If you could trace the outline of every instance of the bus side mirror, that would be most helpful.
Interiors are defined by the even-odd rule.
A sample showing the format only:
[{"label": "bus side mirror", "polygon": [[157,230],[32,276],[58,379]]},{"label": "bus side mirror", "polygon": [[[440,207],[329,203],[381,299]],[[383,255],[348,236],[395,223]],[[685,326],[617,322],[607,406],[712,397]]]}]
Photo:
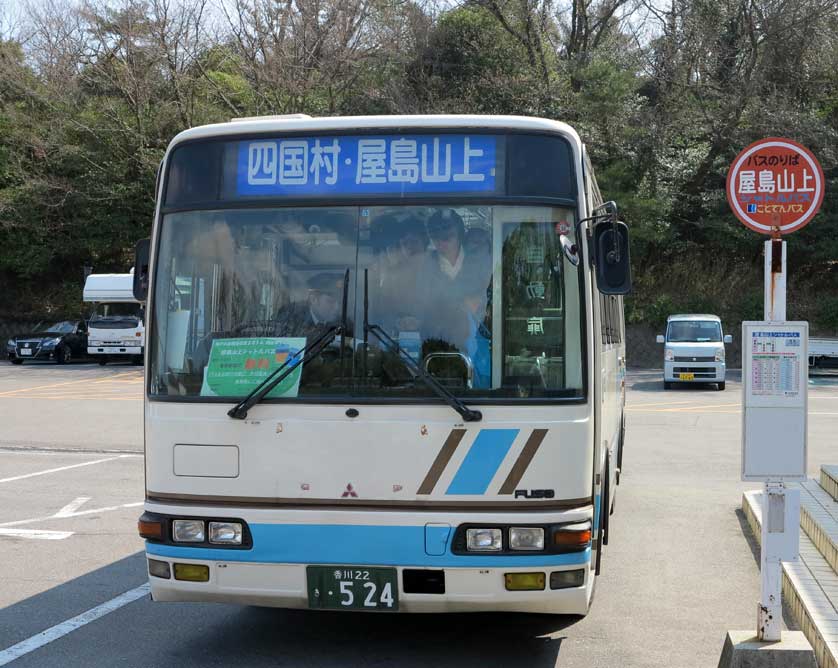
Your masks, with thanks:
[{"label": "bus side mirror", "polygon": [[732,335],[724,335],[723,340],[724,344],[728,344],[732,343],[733,339],[732,340]]},{"label": "bus side mirror", "polygon": [[601,293],[608,295],[624,295],[629,293],[631,289],[631,278],[629,252],[629,237],[627,224],[616,221],[612,223],[602,223],[595,226],[593,231],[594,251],[598,288]]},{"label": "bus side mirror", "polygon": [[665,343],[665,339],[664,335],[657,335],[656,338],[656,343],[660,344]]},{"label": "bus side mirror", "polygon": [[146,302],[149,284],[149,268],[150,246],[150,239],[141,239],[136,243],[133,279],[133,293],[136,300],[140,302]]}]

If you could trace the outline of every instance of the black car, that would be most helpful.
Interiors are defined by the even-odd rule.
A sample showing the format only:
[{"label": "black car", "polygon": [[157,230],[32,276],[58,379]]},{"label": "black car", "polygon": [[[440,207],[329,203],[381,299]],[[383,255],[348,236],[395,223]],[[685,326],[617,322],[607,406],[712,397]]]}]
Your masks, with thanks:
[{"label": "black car", "polygon": [[70,362],[73,358],[86,356],[87,352],[88,330],[86,322],[82,320],[67,320],[53,323],[37,328],[34,332],[15,336],[7,341],[6,345],[8,358],[13,364],[22,364],[24,360],[53,360],[60,365]]}]

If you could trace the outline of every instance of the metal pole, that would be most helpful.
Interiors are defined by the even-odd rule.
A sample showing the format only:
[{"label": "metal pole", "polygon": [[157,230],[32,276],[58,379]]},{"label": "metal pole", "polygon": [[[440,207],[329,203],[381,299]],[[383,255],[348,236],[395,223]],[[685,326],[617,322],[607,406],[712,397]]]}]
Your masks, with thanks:
[{"label": "metal pole", "polygon": [[771,239],[765,242],[765,268],[764,321],[782,322],[786,320],[786,254],[787,242],[780,239]]},{"label": "metal pole", "polygon": [[[768,481],[764,483],[763,495],[761,537],[761,597],[758,607],[757,636],[762,641],[781,641],[782,615],[782,568],[780,560],[773,549],[776,535],[787,531],[799,531],[799,526],[785,527],[785,509],[786,499],[784,483],[780,481]],[[786,321],[786,242],[777,238],[765,241],[765,286],[764,321]]]}]

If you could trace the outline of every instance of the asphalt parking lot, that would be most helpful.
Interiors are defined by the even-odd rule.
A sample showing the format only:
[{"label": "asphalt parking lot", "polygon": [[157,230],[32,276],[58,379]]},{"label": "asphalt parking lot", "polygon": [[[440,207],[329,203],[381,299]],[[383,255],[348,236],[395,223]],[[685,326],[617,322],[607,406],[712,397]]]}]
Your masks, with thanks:
[{"label": "asphalt parking lot", "polygon": [[[739,482],[740,386],[732,379],[723,393],[695,386],[664,392],[659,372],[633,372],[628,377],[627,440],[622,483],[618,490],[611,537],[591,614],[582,619],[525,615],[375,615],[274,610],[233,606],[154,603],[148,600],[142,544],[134,528],[143,500],[141,370],[128,366],[26,364],[19,368],[0,362],[0,565],[0,665],[33,666],[476,666],[579,667],[716,666],[726,630],[753,627],[759,587],[758,565],[739,510],[742,490],[754,487]],[[838,378],[818,378],[810,386],[809,467],[813,476],[821,463],[836,463],[833,444],[838,428]]]}]

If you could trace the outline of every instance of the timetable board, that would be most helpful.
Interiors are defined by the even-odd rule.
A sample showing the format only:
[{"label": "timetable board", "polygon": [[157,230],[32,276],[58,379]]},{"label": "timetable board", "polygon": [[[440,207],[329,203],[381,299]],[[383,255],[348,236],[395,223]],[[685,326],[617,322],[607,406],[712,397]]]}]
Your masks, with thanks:
[{"label": "timetable board", "polygon": [[743,416],[742,479],[748,481],[793,481],[806,479],[807,425],[807,394],[808,368],[807,364],[808,322],[771,322],[749,321],[742,323],[742,368]]}]

